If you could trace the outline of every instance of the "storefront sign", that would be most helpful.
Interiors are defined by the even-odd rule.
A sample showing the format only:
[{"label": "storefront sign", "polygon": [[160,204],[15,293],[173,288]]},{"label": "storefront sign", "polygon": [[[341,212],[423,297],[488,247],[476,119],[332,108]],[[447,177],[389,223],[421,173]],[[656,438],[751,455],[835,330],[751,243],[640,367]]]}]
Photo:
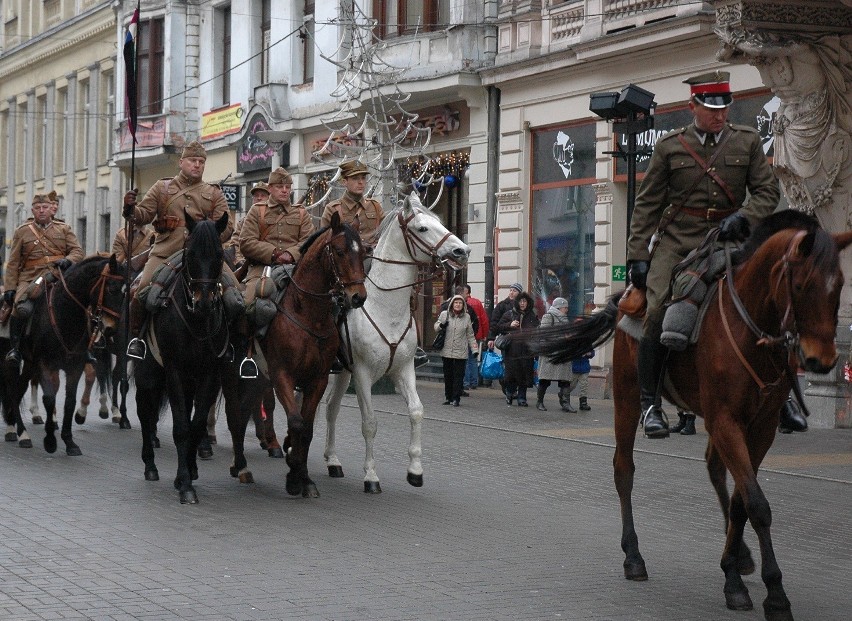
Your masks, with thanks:
[{"label": "storefront sign", "polygon": [[533,173],[533,184],[553,183],[595,178],[595,123],[584,123],[584,124],[538,131],[533,134],[533,159],[535,163]]},{"label": "storefront sign", "polygon": [[232,211],[239,211],[240,203],[240,193],[239,191],[241,186],[234,184],[220,184],[220,187],[228,204],[228,208]]},{"label": "storefront sign", "polygon": [[[138,120],[136,131],[137,148],[152,147],[160,147],[164,145],[166,133],[166,116],[155,117],[157,118],[141,119]],[[118,151],[127,151],[131,149],[132,145],[132,138],[128,130],[126,122],[121,125],[120,147]]]},{"label": "storefront sign", "polygon": [[203,114],[202,117],[201,140],[210,140],[231,134],[239,132],[241,125],[241,120],[243,112],[242,108],[240,104],[235,104],[224,108],[217,109]]},{"label": "storefront sign", "polygon": [[246,125],[246,130],[243,138],[238,145],[236,153],[237,159],[237,171],[241,173],[267,169],[271,169],[271,163],[275,150],[266,142],[256,136],[257,132],[270,130],[270,127],[262,113],[254,114]]}]

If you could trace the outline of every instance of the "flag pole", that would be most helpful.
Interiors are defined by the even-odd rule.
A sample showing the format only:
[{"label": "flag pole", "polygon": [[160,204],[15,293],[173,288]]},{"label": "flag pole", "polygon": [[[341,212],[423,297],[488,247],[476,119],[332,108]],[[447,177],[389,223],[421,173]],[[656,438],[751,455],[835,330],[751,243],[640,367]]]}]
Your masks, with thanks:
[{"label": "flag pole", "polygon": [[[130,21],[125,38],[123,53],[125,64],[125,90],[128,130],[131,136],[130,188],[135,189],[135,160],[137,140],[136,135],[138,114],[137,99],[136,53],[136,42],[141,0],[137,0],[137,5]],[[121,394],[120,411],[122,422],[127,424],[126,407],[126,396],[129,391],[128,362],[126,349],[130,338],[130,277],[132,253],[133,227],[130,219],[125,217],[125,280],[123,308],[124,323],[123,330],[123,344],[119,347],[118,360],[121,370],[120,390]],[[122,199],[122,216],[124,209]]]}]

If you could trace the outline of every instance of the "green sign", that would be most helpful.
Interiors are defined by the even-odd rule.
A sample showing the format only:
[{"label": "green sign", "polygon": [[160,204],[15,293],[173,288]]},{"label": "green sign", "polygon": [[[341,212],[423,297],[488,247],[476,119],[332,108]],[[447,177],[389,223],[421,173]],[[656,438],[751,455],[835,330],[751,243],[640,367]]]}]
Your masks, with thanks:
[{"label": "green sign", "polygon": [[612,281],[626,281],[627,270],[625,265],[612,265]]}]

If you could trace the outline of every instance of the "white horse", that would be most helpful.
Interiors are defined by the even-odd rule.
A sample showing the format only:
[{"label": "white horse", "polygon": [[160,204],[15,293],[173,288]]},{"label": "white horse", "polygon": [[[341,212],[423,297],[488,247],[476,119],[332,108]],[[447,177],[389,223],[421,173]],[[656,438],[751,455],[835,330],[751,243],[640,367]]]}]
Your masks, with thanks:
[{"label": "white horse", "polygon": [[422,486],[421,435],[423,407],[416,390],[414,359],[418,338],[410,301],[413,289],[424,282],[417,278],[421,267],[434,266],[433,276],[442,273],[444,262],[457,269],[467,262],[470,248],[443,226],[438,217],[423,207],[416,194],[412,193],[401,206],[387,214],[380,228],[371,268],[365,285],[368,293],[364,307],[348,313],[348,326],[353,362],[353,373],[343,372],[333,378],[325,395],[327,430],[324,457],[331,477],[343,477],[343,470],[335,451],[335,426],[342,398],[353,376],[362,420],[362,432],[366,445],[364,489],[366,493],[380,493],[381,489],[373,454],[373,445],[377,430],[377,420],[372,407],[371,386],[386,373],[407,403],[411,428],[407,481],[414,486]]}]

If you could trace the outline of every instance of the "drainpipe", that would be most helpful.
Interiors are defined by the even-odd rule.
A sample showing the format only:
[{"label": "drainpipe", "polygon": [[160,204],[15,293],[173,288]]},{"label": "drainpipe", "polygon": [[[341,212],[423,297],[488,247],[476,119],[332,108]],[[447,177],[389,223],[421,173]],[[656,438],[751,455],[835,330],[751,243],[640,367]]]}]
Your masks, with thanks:
[{"label": "drainpipe", "polygon": [[484,306],[490,318],[495,302],[495,278],[494,269],[495,245],[495,234],[497,215],[497,193],[499,189],[499,153],[500,119],[500,90],[494,86],[488,86],[487,91],[487,128],[488,142],[487,146],[486,193],[486,241],[484,261]]}]

